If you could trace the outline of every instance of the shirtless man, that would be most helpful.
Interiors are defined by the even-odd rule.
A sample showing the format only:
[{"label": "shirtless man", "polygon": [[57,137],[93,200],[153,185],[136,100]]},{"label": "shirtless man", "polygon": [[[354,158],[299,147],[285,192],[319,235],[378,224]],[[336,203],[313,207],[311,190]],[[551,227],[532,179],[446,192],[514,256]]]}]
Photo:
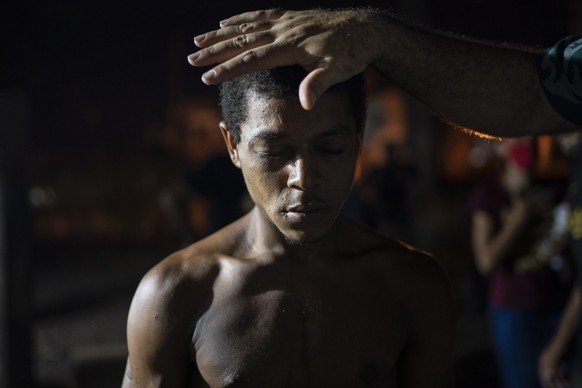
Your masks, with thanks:
[{"label": "shirtless man", "polygon": [[246,216],[203,240],[168,257],[147,273],[134,296],[128,320],[128,361],[123,387],[201,387],[450,387],[455,315],[450,287],[442,268],[429,256],[379,234],[338,214],[350,191],[361,141],[364,116],[361,78],[356,77],[332,87],[320,97],[316,106],[307,111],[301,107],[296,90],[305,73],[298,65],[245,75],[221,85],[221,103],[224,117],[220,127],[233,163],[241,170],[255,206]]}]

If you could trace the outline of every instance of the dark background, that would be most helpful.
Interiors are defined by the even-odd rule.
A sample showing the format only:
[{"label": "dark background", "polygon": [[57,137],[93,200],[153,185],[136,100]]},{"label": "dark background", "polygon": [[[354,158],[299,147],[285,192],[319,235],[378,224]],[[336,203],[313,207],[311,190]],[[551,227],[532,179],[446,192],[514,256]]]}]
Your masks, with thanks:
[{"label": "dark background", "polygon": [[[0,309],[0,387],[61,387],[118,386],[125,350],[124,322],[132,293],[145,270],[180,245],[176,239],[159,228],[153,208],[156,187],[162,183],[164,171],[159,168],[161,128],[171,106],[185,96],[204,96],[212,100],[216,90],[199,82],[203,69],[191,68],[185,57],[195,50],[193,36],[218,27],[219,20],[242,11],[271,7],[290,8],[369,6],[388,7],[415,22],[476,38],[545,47],[568,34],[582,31],[582,8],[577,0],[541,1],[484,0],[346,1],[289,1],[276,3],[261,1],[72,1],[19,1],[3,5],[0,15],[0,285]],[[416,214],[410,215],[416,225],[411,242],[442,257],[459,291],[459,313],[458,386],[494,386],[495,376],[486,342],[486,325],[476,303],[465,292],[471,260],[466,219],[461,207],[476,175],[448,176],[441,167],[448,163],[443,144],[456,135],[412,99],[407,99],[412,145],[417,151],[414,156],[426,192]]]}]

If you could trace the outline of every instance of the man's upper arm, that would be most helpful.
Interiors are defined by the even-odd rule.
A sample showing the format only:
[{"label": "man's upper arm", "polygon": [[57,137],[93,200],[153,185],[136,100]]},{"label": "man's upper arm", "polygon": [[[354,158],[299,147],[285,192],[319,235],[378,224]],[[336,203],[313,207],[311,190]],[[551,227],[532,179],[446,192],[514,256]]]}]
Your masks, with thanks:
[{"label": "man's upper arm", "polygon": [[410,294],[409,317],[409,333],[399,366],[399,386],[409,388],[434,387],[451,387],[453,383],[453,354],[455,326],[455,317],[453,297],[449,281],[442,267],[432,258],[425,256],[420,264],[415,270],[417,279]]},{"label": "man's upper arm", "polygon": [[129,312],[127,328],[127,337],[129,354],[123,384],[123,388],[144,387],[185,387],[188,381],[189,365],[189,348],[191,341],[193,328],[194,312],[190,307],[192,302],[186,296],[194,297],[190,292],[184,292],[190,287],[179,272],[162,269],[158,267],[149,272],[141,282],[136,292]]}]

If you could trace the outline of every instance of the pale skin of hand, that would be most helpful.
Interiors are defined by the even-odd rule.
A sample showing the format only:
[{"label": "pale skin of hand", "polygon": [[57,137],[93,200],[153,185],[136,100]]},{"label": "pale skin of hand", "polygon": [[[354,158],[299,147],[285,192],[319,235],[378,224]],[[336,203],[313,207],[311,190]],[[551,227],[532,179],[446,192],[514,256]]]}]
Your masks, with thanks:
[{"label": "pale skin of hand", "polygon": [[248,72],[280,66],[299,64],[310,72],[299,86],[299,97],[304,109],[311,109],[320,95],[333,84],[343,81],[373,65],[387,77],[447,120],[460,127],[494,137],[507,137],[570,131],[581,128],[558,115],[547,101],[539,83],[536,65],[538,51],[497,46],[426,31],[406,24],[389,15],[364,11],[292,11],[269,10],[244,13],[222,21],[220,29],[197,36],[194,42],[201,50],[189,56],[189,62],[194,66],[217,65],[202,76],[203,83],[216,84]]}]

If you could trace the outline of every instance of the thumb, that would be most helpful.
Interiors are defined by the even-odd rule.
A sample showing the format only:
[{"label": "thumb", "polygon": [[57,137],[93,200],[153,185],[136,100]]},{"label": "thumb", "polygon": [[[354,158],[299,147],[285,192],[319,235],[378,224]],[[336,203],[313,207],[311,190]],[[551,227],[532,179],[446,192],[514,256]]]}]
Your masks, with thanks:
[{"label": "thumb", "polygon": [[299,98],[301,104],[305,110],[311,110],[320,96],[331,86],[345,80],[338,76],[331,70],[323,68],[317,68],[309,73],[302,81],[299,87]]}]

